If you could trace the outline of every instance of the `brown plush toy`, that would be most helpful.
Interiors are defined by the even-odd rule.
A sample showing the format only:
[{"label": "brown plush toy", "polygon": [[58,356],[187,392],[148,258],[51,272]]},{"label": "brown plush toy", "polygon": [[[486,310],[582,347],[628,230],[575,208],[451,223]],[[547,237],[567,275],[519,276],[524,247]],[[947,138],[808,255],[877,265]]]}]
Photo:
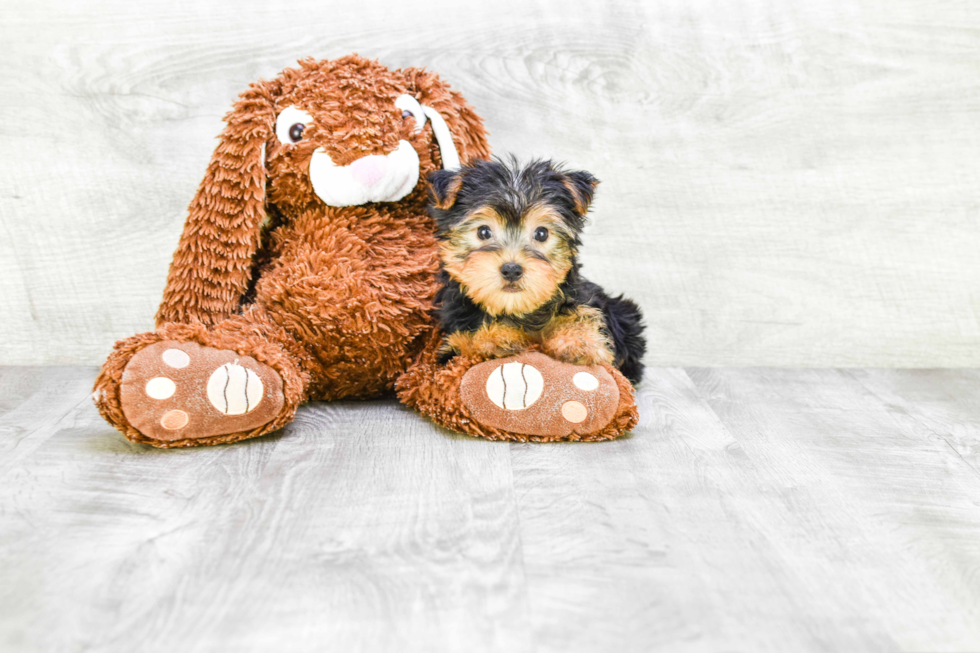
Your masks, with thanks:
[{"label": "brown plush toy", "polygon": [[[632,387],[614,368],[602,366],[587,368],[560,363],[532,350],[510,361],[458,356],[445,367],[436,362],[440,339],[432,318],[439,266],[434,224],[427,214],[426,173],[490,156],[483,123],[466,101],[435,74],[414,68],[393,70],[355,55],[328,61],[303,60],[274,79],[253,84],[237,101],[194,200],[169,273],[156,329],[118,342],[96,381],[94,397],[101,414],[130,440],[164,448],[231,442],[272,432],[289,422],[303,401],[371,397],[397,390],[400,398],[448,428],[496,439],[608,439],[622,434],[637,421]],[[502,394],[501,387],[515,374],[532,382],[515,405],[515,383]]]}]

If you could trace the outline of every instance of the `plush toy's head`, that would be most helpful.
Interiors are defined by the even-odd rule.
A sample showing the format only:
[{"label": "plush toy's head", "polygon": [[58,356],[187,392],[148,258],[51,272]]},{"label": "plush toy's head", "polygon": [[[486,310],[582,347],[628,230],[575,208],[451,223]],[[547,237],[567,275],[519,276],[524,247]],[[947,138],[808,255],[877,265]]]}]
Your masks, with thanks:
[{"label": "plush toy's head", "polygon": [[157,321],[215,323],[236,311],[252,278],[265,218],[288,218],[306,211],[323,212],[333,207],[372,206],[371,212],[412,205],[412,212],[424,217],[425,174],[490,156],[483,123],[463,97],[435,74],[415,68],[393,70],[353,54],[336,60],[305,60],[271,80],[254,83],[240,97],[226,118],[227,123],[197,194],[190,205],[187,223],[175,256]]},{"label": "plush toy's head", "polygon": [[[487,156],[466,134],[481,123],[465,101],[436,76],[418,69],[390,70],[376,62],[354,55],[330,61],[302,60],[299,68],[286,70],[273,80],[254,85],[229,117],[229,129],[226,134],[246,146],[264,145],[264,162],[269,178],[269,201],[280,207],[302,207],[318,203],[340,207],[376,202],[397,202],[423,186],[425,173],[442,168],[455,169],[474,156]],[[238,120],[244,129],[235,129]]]}]

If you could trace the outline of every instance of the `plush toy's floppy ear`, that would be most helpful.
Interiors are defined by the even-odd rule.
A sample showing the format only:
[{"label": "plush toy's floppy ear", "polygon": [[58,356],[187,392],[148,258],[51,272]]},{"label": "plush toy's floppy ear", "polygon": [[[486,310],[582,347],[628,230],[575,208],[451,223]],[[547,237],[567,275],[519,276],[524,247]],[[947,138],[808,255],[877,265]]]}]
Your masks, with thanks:
[{"label": "plush toy's floppy ear", "polygon": [[460,167],[460,161],[459,154],[454,142],[449,128],[439,112],[433,108],[426,105],[421,105],[422,110],[431,123],[434,136],[439,146],[443,169],[450,170],[458,170]]},{"label": "plush toy's floppy ear", "polygon": [[599,182],[599,180],[589,173],[584,171],[567,172],[562,174],[562,183],[570,193],[577,213],[584,216],[587,212],[593,200],[595,189]]},{"label": "plush toy's floppy ear", "polygon": [[[451,89],[448,84],[433,73],[417,68],[407,68],[403,71],[432,125],[434,134],[439,143],[444,168],[451,169],[460,165],[468,165],[477,159],[489,159],[490,150],[487,140],[487,133],[481,119],[460,93]],[[455,153],[449,153],[449,146],[453,149]]]},{"label": "plush toy's floppy ear", "polygon": [[171,264],[162,302],[156,317],[157,326],[168,322],[216,324],[235,312],[250,280],[254,256],[259,246],[261,226],[265,216],[266,174],[263,161],[265,144],[274,132],[275,116],[274,100],[279,88],[279,82],[260,82],[254,84],[239,97],[232,110],[225,118],[227,125],[215,150],[203,180],[191,204],[183,232]]},{"label": "plush toy's floppy ear", "polygon": [[439,170],[428,173],[427,180],[429,181],[432,200],[433,204],[436,208],[445,210],[451,208],[455,203],[457,195],[462,185],[462,176],[459,171],[453,170]]}]

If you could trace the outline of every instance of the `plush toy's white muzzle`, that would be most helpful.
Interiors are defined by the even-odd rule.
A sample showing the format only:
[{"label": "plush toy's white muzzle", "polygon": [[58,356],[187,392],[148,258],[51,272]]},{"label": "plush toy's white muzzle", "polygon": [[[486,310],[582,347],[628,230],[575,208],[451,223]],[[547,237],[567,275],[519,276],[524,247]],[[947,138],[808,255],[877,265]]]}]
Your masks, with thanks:
[{"label": "plush toy's white muzzle", "polygon": [[[417,153],[408,141],[400,140],[397,149],[386,155],[371,155],[363,157],[346,166],[337,166],[323,148],[315,149],[309,167],[309,176],[315,193],[326,205],[339,207],[360,205],[371,202],[394,202],[406,197],[415,187],[420,177],[420,161]],[[411,95],[402,95],[396,101],[395,106],[413,115],[416,120],[416,131],[421,130],[427,118],[432,124],[433,134],[438,144],[445,169],[457,169],[460,165],[459,156],[446,123],[436,111],[429,107],[420,105]]]},{"label": "plush toy's white muzzle", "polygon": [[415,150],[406,140],[401,140],[396,150],[387,155],[372,155],[363,157],[346,166],[337,166],[322,148],[315,149],[310,163],[309,176],[315,192],[327,205],[340,207],[358,205],[370,202],[391,202],[400,200],[411,192],[419,180],[420,160]]}]

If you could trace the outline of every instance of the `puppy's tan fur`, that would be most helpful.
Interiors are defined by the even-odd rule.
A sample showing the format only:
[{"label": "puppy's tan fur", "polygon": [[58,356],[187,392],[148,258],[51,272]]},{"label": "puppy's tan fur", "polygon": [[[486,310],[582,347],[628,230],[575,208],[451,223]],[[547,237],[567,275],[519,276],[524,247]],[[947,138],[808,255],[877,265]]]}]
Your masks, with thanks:
[{"label": "puppy's tan fur", "polygon": [[525,330],[499,323],[492,323],[481,327],[473,332],[456,332],[446,337],[445,347],[450,350],[462,355],[481,359],[506,357],[525,351],[534,340]]},{"label": "puppy's tan fur", "polygon": [[603,332],[603,317],[598,309],[587,306],[579,306],[573,314],[554,318],[541,333],[542,350],[553,357],[570,363],[583,365],[612,364],[614,359],[612,344]]}]

